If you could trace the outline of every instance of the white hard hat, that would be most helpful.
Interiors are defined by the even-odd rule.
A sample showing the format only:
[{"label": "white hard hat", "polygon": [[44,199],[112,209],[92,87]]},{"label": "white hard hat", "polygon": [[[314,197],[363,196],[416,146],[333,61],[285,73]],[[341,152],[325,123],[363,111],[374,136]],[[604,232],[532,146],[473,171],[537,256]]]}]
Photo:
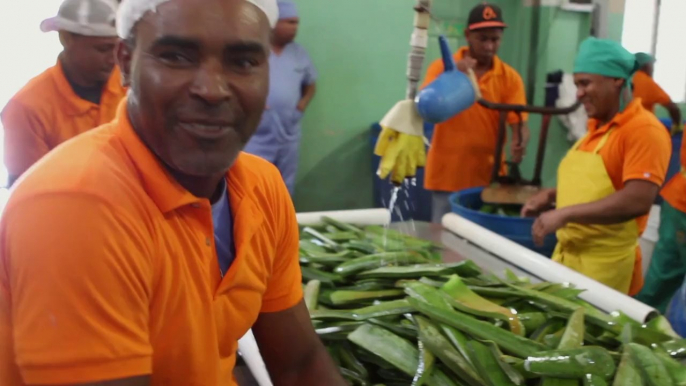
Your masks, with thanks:
[{"label": "white hard hat", "polygon": [[59,31],[65,31],[86,36],[109,37],[117,37],[115,23],[117,6],[114,0],[64,0],[59,9],[57,16],[46,19],[40,25],[42,32]]},{"label": "white hard hat", "polygon": [[[117,16],[117,31],[120,38],[127,39],[131,33],[135,24],[148,12],[156,10],[158,6],[171,0],[122,0]],[[279,12],[277,4],[277,0],[244,0],[253,4],[258,8],[263,11],[267,17],[272,28],[277,24]]]}]

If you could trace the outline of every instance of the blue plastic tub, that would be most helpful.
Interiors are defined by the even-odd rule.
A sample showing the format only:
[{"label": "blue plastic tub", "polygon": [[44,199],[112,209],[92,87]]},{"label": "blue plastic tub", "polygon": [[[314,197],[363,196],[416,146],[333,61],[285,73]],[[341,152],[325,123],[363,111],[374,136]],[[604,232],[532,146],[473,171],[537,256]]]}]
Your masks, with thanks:
[{"label": "blue plastic tub", "polygon": [[[396,204],[396,210],[392,213],[391,220],[395,222],[400,221],[406,221],[411,219],[419,221],[431,221],[431,193],[424,189],[424,168],[419,168],[417,174],[414,185],[410,185],[407,189],[403,189],[399,194]],[[381,158],[373,154],[373,149],[377,141],[381,128],[378,124],[374,124],[371,129],[370,136],[370,143],[372,155],[372,170],[374,202],[376,207],[381,207],[388,208],[389,203],[393,186],[388,180],[381,180],[376,174]],[[430,141],[433,130],[433,125],[425,125],[425,134]]]},{"label": "blue plastic tub", "polygon": [[483,205],[481,198],[482,187],[463,190],[453,194],[450,199],[453,212],[506,238],[548,257],[552,256],[557,242],[555,235],[549,235],[545,240],[543,247],[539,247],[534,244],[531,233],[531,229],[534,222],[534,218],[508,217],[479,212],[479,210]]}]

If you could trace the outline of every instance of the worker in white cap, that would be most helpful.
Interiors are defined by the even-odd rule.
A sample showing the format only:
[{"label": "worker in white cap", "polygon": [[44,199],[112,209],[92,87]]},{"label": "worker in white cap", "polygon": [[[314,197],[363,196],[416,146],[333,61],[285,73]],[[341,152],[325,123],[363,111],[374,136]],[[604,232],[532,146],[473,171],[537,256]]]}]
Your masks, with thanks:
[{"label": "worker in white cap", "polygon": [[278,167],[290,193],[294,194],[301,133],[301,118],[315,95],[317,72],[305,48],[294,41],[299,25],[299,16],[295,3],[291,0],[278,0],[279,20],[272,34],[272,51],[270,57],[270,90],[267,102],[268,107],[257,130],[245,150],[269,161]]},{"label": "worker in white cap", "polygon": [[278,19],[276,0],[122,0],[117,17],[117,61],[129,91],[113,121],[64,143],[18,181],[0,221],[0,377],[2,386],[37,385],[170,386],[236,386],[233,375],[238,340],[251,328],[274,385],[314,385],[341,386],[346,384],[314,330],[304,301],[299,263],[299,230],[292,201],[277,169],[267,161],[241,152],[260,122],[269,90],[269,59],[271,29]]},{"label": "worker in white cap", "polygon": [[64,0],[57,15],[42,22],[40,27],[44,32],[57,31],[63,47],[56,64],[31,80],[6,105],[1,115],[5,133],[4,149],[5,163],[12,183],[30,167],[55,147],[79,134],[110,121],[114,118],[117,106],[126,93],[121,84],[120,74],[115,65],[114,50],[117,39],[115,26],[116,4],[108,0]]}]

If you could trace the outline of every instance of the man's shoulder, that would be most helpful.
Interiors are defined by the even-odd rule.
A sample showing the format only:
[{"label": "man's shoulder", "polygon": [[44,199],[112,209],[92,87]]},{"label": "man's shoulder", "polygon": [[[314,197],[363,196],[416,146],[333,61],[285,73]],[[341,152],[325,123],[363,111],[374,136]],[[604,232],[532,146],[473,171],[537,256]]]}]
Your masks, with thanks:
[{"label": "man's shoulder", "polygon": [[523,82],[522,81],[522,77],[520,73],[513,67],[501,59],[500,58],[499,63],[500,64],[502,73],[508,81],[516,81],[519,83]]},{"label": "man's shoulder", "polygon": [[243,152],[242,151],[230,171],[230,179],[232,179],[245,190],[245,194],[251,194],[254,201],[266,212],[271,212],[276,210],[285,202],[290,202],[291,199],[282,177],[278,169],[271,163],[257,156]]},{"label": "man's shoulder", "polygon": [[35,111],[39,111],[48,108],[54,104],[53,96],[56,85],[54,81],[54,76],[55,66],[47,69],[27,82],[11,99],[11,105]]},{"label": "man's shoulder", "polygon": [[135,169],[114,129],[114,124],[110,123],[99,127],[76,137],[60,145],[30,168],[15,184],[8,207],[24,201],[30,201],[32,197],[55,195],[91,196],[109,204],[124,206],[125,201],[134,197],[137,192],[142,192],[142,187],[136,175]]},{"label": "man's shoulder", "polygon": [[671,149],[671,139],[668,131],[665,127],[653,113],[640,106],[636,113],[632,118],[628,120],[624,126],[624,130],[620,130],[621,134],[627,139],[631,138],[635,142],[641,143],[645,141]]}]

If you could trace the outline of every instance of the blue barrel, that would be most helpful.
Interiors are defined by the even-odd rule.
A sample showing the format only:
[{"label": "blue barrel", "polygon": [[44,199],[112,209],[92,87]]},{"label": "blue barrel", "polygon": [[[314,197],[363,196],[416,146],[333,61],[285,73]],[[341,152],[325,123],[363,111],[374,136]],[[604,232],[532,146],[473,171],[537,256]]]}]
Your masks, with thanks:
[{"label": "blue barrel", "polygon": [[486,213],[479,212],[484,204],[480,197],[484,187],[477,187],[460,191],[452,195],[450,199],[453,212],[504,237],[517,243],[527,248],[549,257],[553,254],[557,241],[554,234],[547,236],[542,247],[536,246],[533,241],[531,231],[535,218],[509,217]]},{"label": "blue barrel", "polygon": [[[424,168],[419,168],[413,184],[409,183],[399,192],[395,207],[392,214],[392,221],[407,221],[411,219],[419,221],[431,221],[431,193],[424,189],[424,178],[425,172]],[[370,142],[372,157],[372,170],[374,203],[376,207],[388,208],[394,186],[388,179],[382,180],[376,175],[380,161],[380,157],[373,154],[373,149],[378,139],[381,129],[379,123],[372,125],[370,133]],[[433,132],[433,125],[427,124],[425,127],[425,136],[430,139]]]}]

